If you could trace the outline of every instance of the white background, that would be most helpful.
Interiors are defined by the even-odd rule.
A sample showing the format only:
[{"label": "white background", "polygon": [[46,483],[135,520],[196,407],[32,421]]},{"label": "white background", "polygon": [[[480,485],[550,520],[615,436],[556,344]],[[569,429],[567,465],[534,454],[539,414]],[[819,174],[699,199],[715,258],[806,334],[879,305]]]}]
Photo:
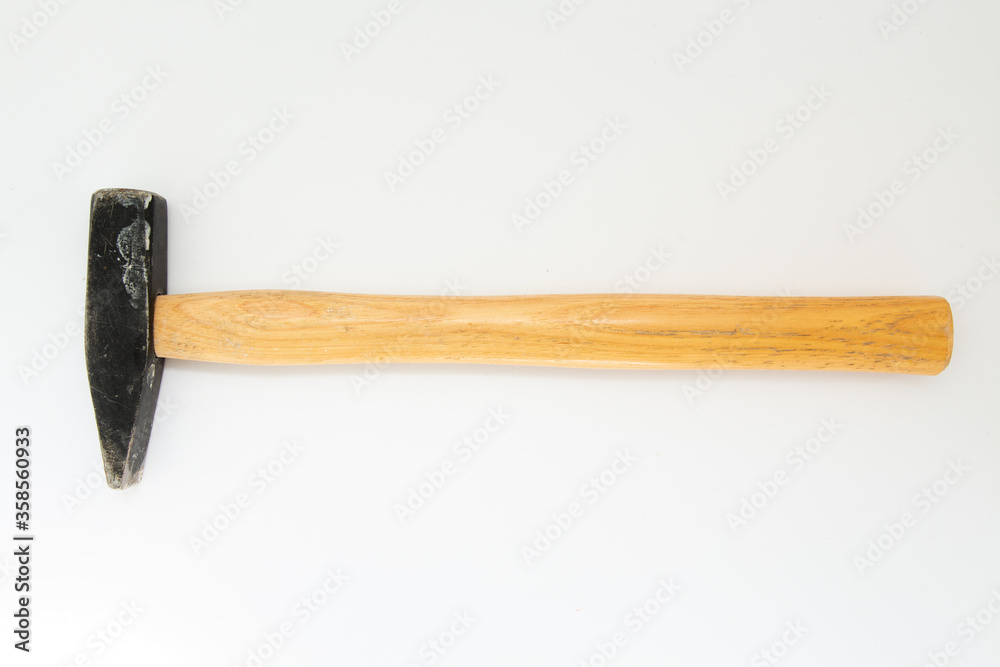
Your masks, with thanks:
[{"label": "white background", "polygon": [[[590,0],[563,21],[551,20],[559,2],[410,1],[356,54],[343,51],[387,3],[246,2],[227,13],[211,3],[11,2],[4,3],[1,27],[0,293],[2,297],[1,437],[13,449],[15,425],[33,429],[33,651],[28,657],[12,649],[13,558],[1,548],[3,664],[80,665],[524,664],[539,665],[924,665],[931,655],[955,665],[994,665],[999,651],[1000,576],[1000,458],[996,426],[998,251],[1000,6],[988,0],[949,2],[674,2]],[[95,471],[100,459],[80,336],[90,193],[105,186],[155,190],[170,202],[170,292],[293,287],[294,266],[311,268],[300,289],[372,293],[471,294],[615,292],[629,275],[644,293],[948,296],[956,314],[953,364],[938,377],[808,372],[639,372],[501,367],[387,365],[364,367],[265,369],[168,361],[142,484],[126,492],[109,491]],[[520,234],[511,219],[564,168],[574,181]],[[405,182],[391,190],[384,176],[439,126],[447,137]],[[458,470],[403,523],[395,507],[448,460]],[[467,462],[453,448],[500,407],[509,418]],[[584,512],[535,559],[523,551],[574,501]],[[637,460],[592,504],[582,493],[619,452]],[[617,118],[626,128],[582,173],[573,156]],[[718,187],[771,137],[778,149],[725,198]],[[458,127],[444,114],[476,91],[481,76],[499,84]],[[294,116],[252,160],[245,141],[267,127],[276,109]],[[253,477],[293,441],[302,451],[266,486]],[[252,502],[217,535],[205,527],[243,492]],[[773,493],[745,524],[732,528],[732,515],[762,487]],[[4,456],[0,506],[12,506],[13,453]],[[820,434],[828,441],[801,467],[788,454]],[[222,190],[209,185],[231,159],[240,170]],[[877,197],[898,178],[903,192],[882,212]],[[681,588],[667,603],[654,602],[661,579]],[[852,235],[860,206],[882,214]],[[265,643],[284,623],[291,634],[274,653]],[[337,569],[348,581],[329,595],[322,586]],[[325,261],[314,262],[321,240],[340,245]],[[899,536],[888,534],[905,512],[914,518]],[[647,623],[629,615],[653,598]],[[665,266],[647,262],[654,252],[670,253]],[[943,497],[919,499],[937,481]],[[300,599],[324,600],[306,615]],[[912,171],[924,150],[935,162]]]}]

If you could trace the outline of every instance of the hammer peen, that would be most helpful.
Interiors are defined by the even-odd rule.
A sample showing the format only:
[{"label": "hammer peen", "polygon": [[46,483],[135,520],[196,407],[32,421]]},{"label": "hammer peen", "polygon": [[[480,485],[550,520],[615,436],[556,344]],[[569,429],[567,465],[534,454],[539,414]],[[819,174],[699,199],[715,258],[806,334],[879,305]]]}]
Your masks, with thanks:
[{"label": "hammer peen", "polygon": [[942,297],[773,297],[613,294],[476,297],[401,296],[266,290],[167,295],[167,203],[161,196],[141,190],[103,189],[93,194],[91,206],[85,324],[85,355],[108,486],[123,489],[140,480],[165,358],[263,365],[363,363],[380,350],[393,349],[392,362],[511,364],[596,368],[669,369],[725,368],[870,371],[934,375],[945,369],[951,357],[953,334],[950,304]]}]

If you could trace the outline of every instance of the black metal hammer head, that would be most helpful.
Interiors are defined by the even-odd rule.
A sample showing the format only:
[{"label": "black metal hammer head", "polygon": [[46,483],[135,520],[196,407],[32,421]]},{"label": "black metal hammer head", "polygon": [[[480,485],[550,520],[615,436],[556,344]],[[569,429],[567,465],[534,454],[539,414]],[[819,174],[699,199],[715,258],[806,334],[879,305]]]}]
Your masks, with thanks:
[{"label": "black metal hammer head", "polygon": [[167,207],[163,198],[151,192],[123,189],[104,189],[93,193],[91,204],[84,338],[87,369],[108,485],[113,488],[125,488],[140,481],[163,369],[163,360],[155,356],[153,342],[153,312],[156,295],[166,293]]}]

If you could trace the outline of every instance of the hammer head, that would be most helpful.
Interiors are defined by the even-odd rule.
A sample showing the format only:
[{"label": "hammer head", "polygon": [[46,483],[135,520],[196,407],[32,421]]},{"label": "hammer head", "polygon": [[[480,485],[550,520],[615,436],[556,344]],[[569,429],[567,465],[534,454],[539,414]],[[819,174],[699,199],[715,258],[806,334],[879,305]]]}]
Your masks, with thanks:
[{"label": "hammer head", "polygon": [[93,193],[91,206],[84,340],[88,374],[108,486],[115,488],[125,488],[140,481],[162,374],[163,360],[156,357],[153,344],[153,312],[156,296],[166,292],[167,208],[163,198],[151,192],[123,189],[104,189]]}]

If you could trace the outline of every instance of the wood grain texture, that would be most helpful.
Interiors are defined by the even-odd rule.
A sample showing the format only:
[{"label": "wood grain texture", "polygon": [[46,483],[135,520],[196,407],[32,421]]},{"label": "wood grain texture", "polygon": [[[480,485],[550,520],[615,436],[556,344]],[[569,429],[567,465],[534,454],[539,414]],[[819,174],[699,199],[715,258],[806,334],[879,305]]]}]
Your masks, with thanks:
[{"label": "wood grain texture", "polygon": [[688,369],[698,368],[836,370],[937,374],[949,364],[952,346],[952,318],[949,303],[941,297],[756,297],[622,294],[470,297],[398,296],[265,290],[159,296],[154,308],[154,346],[159,357],[247,364],[277,365],[394,362],[517,364],[606,368]]}]

